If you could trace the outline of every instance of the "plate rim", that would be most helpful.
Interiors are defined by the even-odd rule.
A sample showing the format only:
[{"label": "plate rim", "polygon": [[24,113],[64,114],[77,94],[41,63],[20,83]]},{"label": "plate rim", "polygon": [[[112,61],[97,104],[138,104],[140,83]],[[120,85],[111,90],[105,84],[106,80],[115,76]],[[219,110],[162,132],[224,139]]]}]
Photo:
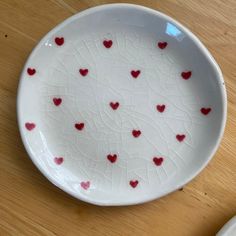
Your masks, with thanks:
[{"label": "plate rim", "polygon": [[236,228],[236,215],[234,216],[228,221],[224,224],[220,230],[216,235],[217,236],[228,236],[226,235],[231,236],[227,234],[234,228]]},{"label": "plate rim", "polygon": [[[85,202],[97,205],[104,206],[120,206],[141,204],[147,202],[158,199],[171,193],[179,189],[194,179],[208,164],[215,154],[220,145],[221,140],[222,140],[226,124],[227,116],[227,97],[226,88],[223,76],[219,66],[211,54],[208,50],[198,38],[187,28],[177,21],[171,17],[159,11],[143,6],[135,4],[123,3],[113,3],[111,4],[105,4],[89,8],[73,15],[59,23],[43,36],[43,38],[36,44],[26,60],[21,73],[20,76],[17,92],[17,109],[16,107],[17,115],[17,121],[20,132],[21,139],[28,155],[34,164],[38,169],[51,183],[70,195],[76,198]],[[178,27],[182,31],[194,42],[198,49],[204,55],[211,65],[216,75],[215,78],[217,84],[218,81],[221,94],[222,106],[223,111],[221,123],[221,126],[219,130],[219,134],[216,138],[216,142],[210,153],[198,170],[192,173],[187,176],[186,180],[178,183],[173,189],[164,192],[158,196],[149,198],[146,195],[143,199],[134,201],[130,200],[125,202],[114,203],[108,199],[106,202],[102,201],[92,200],[85,197],[79,192],[76,194],[71,191],[67,189],[59,182],[54,180],[48,172],[47,172],[37,164],[35,155],[33,153],[25,137],[22,124],[22,118],[20,115],[20,103],[22,94],[21,89],[25,71],[34,54],[38,51],[46,39],[50,37],[56,32],[68,24],[74,21],[74,20],[101,10],[108,10],[114,8],[127,8],[140,10],[149,13],[153,14],[160,18],[164,20],[172,23]]]}]

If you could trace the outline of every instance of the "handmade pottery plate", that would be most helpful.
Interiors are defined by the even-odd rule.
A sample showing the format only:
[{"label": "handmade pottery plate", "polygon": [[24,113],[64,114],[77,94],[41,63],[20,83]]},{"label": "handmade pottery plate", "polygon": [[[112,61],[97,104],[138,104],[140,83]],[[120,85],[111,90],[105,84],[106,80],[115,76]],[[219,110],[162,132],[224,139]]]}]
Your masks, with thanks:
[{"label": "handmade pottery plate", "polygon": [[236,234],[236,216],[233,217],[233,218],[228,221],[216,235],[217,236],[235,236]]},{"label": "handmade pottery plate", "polygon": [[17,104],[19,126],[24,144],[32,160],[39,169],[52,183],[78,199],[98,205],[125,205],[141,203],[158,198],[183,186],[198,174],[207,164],[215,152],[222,137],[226,119],[226,93],[223,79],[220,69],[207,50],[196,37],[180,24],[164,14],[141,6],[126,4],[110,4],[89,9],[71,17],[56,27],[43,38],[32,52],[23,70],[20,81]]}]

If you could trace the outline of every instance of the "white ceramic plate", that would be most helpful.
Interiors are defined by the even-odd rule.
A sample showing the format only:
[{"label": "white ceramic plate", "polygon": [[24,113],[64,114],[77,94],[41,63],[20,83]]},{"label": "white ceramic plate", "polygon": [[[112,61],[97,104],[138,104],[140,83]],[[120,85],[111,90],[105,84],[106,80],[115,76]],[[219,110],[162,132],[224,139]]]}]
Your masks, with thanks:
[{"label": "white ceramic plate", "polygon": [[233,217],[233,218],[228,221],[216,235],[217,236],[236,236],[236,216]]},{"label": "white ceramic plate", "polygon": [[92,8],[71,17],[56,27],[43,38],[32,52],[23,70],[20,81],[18,97],[18,118],[20,130],[24,144],[33,162],[50,181],[68,193],[84,201],[100,205],[124,205],[141,203],[158,198],[183,186],[199,173],[207,164],[215,152],[222,137],[226,118],[226,93],[224,83],[220,69],[210,54],[197,38],[184,27],[166,15],[141,6],[125,4],[113,4]]}]

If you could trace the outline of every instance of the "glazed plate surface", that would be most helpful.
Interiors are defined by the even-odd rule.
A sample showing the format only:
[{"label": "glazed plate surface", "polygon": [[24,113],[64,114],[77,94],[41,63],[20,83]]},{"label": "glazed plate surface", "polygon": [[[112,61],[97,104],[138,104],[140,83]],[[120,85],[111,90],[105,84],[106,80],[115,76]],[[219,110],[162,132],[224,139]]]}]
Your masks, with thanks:
[{"label": "glazed plate surface", "polygon": [[18,95],[18,118],[20,130],[24,144],[33,162],[50,181],[68,193],[84,201],[100,205],[125,205],[141,203],[158,198],[181,187],[188,182],[202,170],[213,156],[222,137],[226,118],[226,95],[223,78],[219,67],[206,49],[194,35],[177,22],[161,13],[141,6],[125,4],[112,4],[92,8],[71,17],[56,27],[39,42],[26,63],[21,76]]}]

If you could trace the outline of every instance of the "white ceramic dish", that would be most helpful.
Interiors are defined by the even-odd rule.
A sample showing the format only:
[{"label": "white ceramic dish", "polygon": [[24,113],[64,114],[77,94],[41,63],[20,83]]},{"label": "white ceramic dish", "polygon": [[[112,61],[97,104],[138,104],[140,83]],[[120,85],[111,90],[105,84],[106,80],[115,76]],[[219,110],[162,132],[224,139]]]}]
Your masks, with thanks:
[{"label": "white ceramic dish", "polygon": [[233,217],[233,218],[228,221],[216,235],[217,236],[236,236],[236,216]]},{"label": "white ceramic dish", "polygon": [[17,104],[19,126],[24,144],[33,162],[51,182],[73,196],[87,202],[100,205],[125,205],[141,203],[158,198],[183,186],[198,174],[207,164],[215,152],[222,137],[226,119],[226,93],[223,79],[220,69],[210,54],[197,38],[184,27],[169,17],[159,12],[141,6],[126,4],[112,4],[92,8],[71,17],[56,27],[43,38],[32,52],[23,70],[20,81]]}]

